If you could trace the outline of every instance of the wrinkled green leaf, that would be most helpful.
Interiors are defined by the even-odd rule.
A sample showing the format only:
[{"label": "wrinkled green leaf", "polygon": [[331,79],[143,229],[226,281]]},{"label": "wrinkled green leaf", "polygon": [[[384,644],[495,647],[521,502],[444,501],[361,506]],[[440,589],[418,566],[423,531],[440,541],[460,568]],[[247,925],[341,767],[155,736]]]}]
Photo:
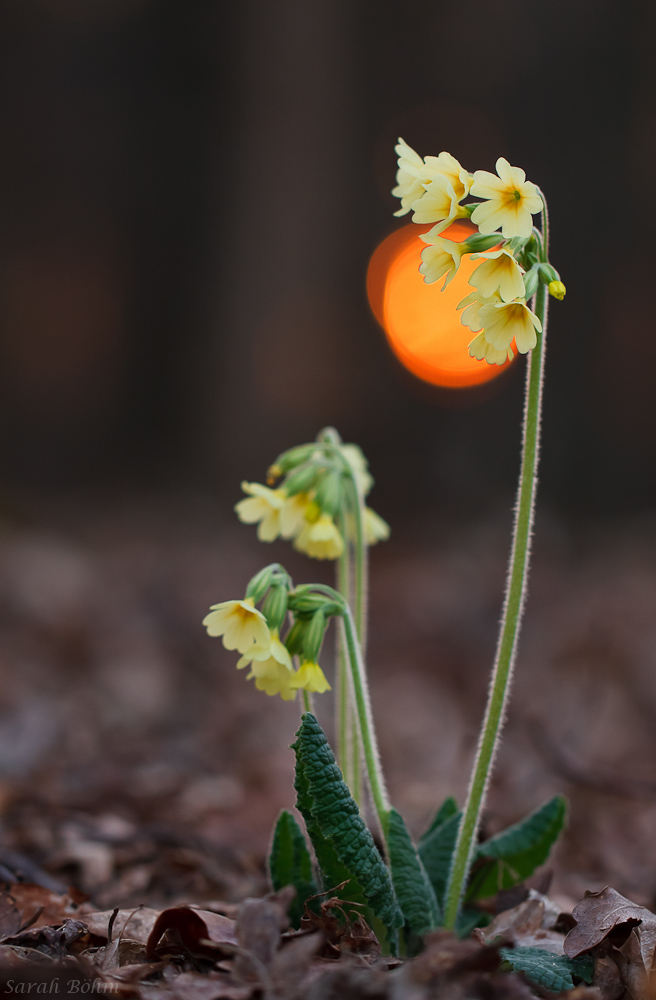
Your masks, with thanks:
[{"label": "wrinkled green leaf", "polygon": [[443,905],[445,891],[456,841],[461,816],[461,812],[456,812],[438,826],[434,826],[420,841],[418,852],[433,887],[439,907]]},{"label": "wrinkled green leaf", "polygon": [[392,879],[397,898],[404,916],[406,929],[411,934],[421,936],[438,926],[440,917],[439,910],[435,894],[425,869],[419,857],[402,817],[394,808],[389,811],[388,828],[388,846]]},{"label": "wrinkled green leaf", "polygon": [[430,825],[426,831],[420,839],[420,843],[422,842],[454,815],[458,812],[458,808],[455,798],[450,796],[442,803]]},{"label": "wrinkled green leaf", "polygon": [[593,959],[587,956],[571,959],[540,949],[532,948],[500,948],[500,954],[503,960],[502,971],[523,972],[527,980],[532,984],[554,993],[558,993],[574,988],[573,976],[583,980],[588,984],[592,982],[593,970]]},{"label": "wrinkled green leaf", "polygon": [[563,796],[556,796],[519,822],[479,845],[476,854],[476,864],[470,880],[467,896],[469,900],[492,896],[502,889],[510,888],[527,878],[547,860],[552,846],[558,837],[566,821],[567,801]]},{"label": "wrinkled green leaf", "polygon": [[291,883],[298,892],[289,909],[290,921],[295,928],[299,928],[304,909],[305,900],[317,894],[318,890],[313,877],[311,860],[304,836],[293,815],[289,811],[283,810],[278,818],[274,831],[269,859],[269,869],[273,890],[278,891]]},{"label": "wrinkled green leaf", "polygon": [[[342,776],[321,726],[312,713],[304,713],[293,748],[296,754],[296,774],[297,806],[305,821],[321,870],[325,888],[329,888],[348,878],[355,882],[339,892],[343,898],[359,902],[361,897],[390,932],[391,941],[395,939],[395,930],[403,925],[403,918],[397,901],[389,872],[380,855]],[[353,891],[360,898],[354,899]]]}]

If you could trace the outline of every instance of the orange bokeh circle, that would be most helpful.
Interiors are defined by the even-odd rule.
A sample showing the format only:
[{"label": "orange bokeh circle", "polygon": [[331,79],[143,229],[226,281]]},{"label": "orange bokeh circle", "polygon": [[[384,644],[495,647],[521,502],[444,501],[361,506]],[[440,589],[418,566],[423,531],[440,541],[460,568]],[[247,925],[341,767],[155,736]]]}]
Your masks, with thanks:
[{"label": "orange bokeh circle", "polygon": [[[371,257],[367,275],[367,291],[372,311],[385,331],[390,346],[401,363],[416,376],[434,385],[452,388],[463,388],[482,384],[498,376],[511,362],[498,366],[471,358],[468,353],[468,345],[474,335],[461,322],[461,313],[456,310],[457,304],[474,289],[467,282],[478,262],[464,256],[457,274],[442,293],[443,278],[432,284],[426,284],[418,270],[421,261],[420,254],[425,245],[418,235],[432,229],[431,225],[409,224],[397,230],[384,239]],[[467,221],[456,221],[444,233],[444,237],[460,242],[477,229]]]}]

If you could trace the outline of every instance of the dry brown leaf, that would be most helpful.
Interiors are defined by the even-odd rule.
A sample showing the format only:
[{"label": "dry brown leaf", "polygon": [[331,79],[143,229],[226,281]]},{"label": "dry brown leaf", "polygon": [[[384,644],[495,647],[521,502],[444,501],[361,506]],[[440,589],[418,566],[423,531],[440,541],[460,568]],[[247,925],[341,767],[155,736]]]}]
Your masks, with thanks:
[{"label": "dry brown leaf", "polygon": [[29,923],[30,928],[36,928],[44,926],[59,926],[68,918],[82,917],[86,922],[86,911],[94,909],[87,903],[77,905],[69,894],[58,894],[37,884],[16,883],[11,886],[10,894],[21,917],[21,927]]},{"label": "dry brown leaf", "polygon": [[260,899],[245,899],[239,908],[236,924],[237,937],[240,950],[235,961],[235,975],[238,979],[249,982],[262,980],[268,973],[273,963],[274,957],[280,945],[281,933],[289,924],[287,913],[288,908],[295,895],[295,889],[291,886],[287,886],[279,892]]},{"label": "dry brown leaf", "polygon": [[158,959],[158,946],[165,935],[172,936],[191,954],[208,954],[213,957],[217,949],[210,946],[225,944],[232,947],[238,944],[234,921],[228,918],[210,911],[203,911],[184,906],[168,908],[159,914],[146,943],[147,958],[151,961]]},{"label": "dry brown leaf", "polygon": [[[122,934],[128,923],[128,929],[127,933],[131,940],[136,941],[145,946],[156,922],[160,915],[160,911],[146,907],[140,907],[136,909],[119,910],[114,922],[112,930],[112,937],[116,938]],[[84,920],[91,934],[99,938],[108,940],[108,927],[114,912],[113,910],[103,910],[84,914]]]},{"label": "dry brown leaf", "polygon": [[0,892],[0,941],[17,933],[23,922],[21,915],[16,908],[14,899],[7,892]]},{"label": "dry brown leaf", "polygon": [[547,928],[545,924],[553,923],[554,909],[546,898],[537,896],[529,899],[510,909],[502,912],[484,929],[476,928],[472,935],[482,944],[491,944],[495,942],[508,942],[519,947],[535,947],[563,956],[564,935]]},{"label": "dry brown leaf", "polygon": [[656,941],[656,915],[647,909],[632,902],[610,887],[606,887],[599,892],[589,893],[574,907],[573,915],[578,924],[566,935],[564,946],[565,953],[569,958],[574,958],[598,945],[614,930],[621,927],[628,935],[631,928],[640,926],[641,942],[644,935],[644,949],[641,943],[641,955],[646,968],[651,969]]}]

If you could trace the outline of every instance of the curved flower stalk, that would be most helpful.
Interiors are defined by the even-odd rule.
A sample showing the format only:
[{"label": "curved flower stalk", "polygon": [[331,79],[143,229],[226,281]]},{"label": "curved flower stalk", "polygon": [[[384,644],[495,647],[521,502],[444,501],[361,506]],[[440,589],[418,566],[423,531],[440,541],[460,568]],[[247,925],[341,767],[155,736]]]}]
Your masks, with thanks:
[{"label": "curved flower stalk", "polygon": [[[247,496],[236,504],[235,511],[242,522],[257,525],[258,539],[268,542],[281,538],[291,541],[294,548],[313,558],[336,561],[336,588],[353,609],[358,641],[364,657],[366,648],[368,547],[390,537],[389,525],[367,505],[366,498],[374,484],[365,456],[357,445],[343,443],[335,428],[324,428],[314,442],[292,448],[282,453],[268,470],[267,484],[243,482],[242,487]],[[336,719],[338,758],[355,800],[361,801],[360,778],[361,749],[359,727],[356,720],[355,696],[347,667],[346,640],[341,627],[338,639]],[[444,168],[461,194],[468,183],[467,176],[455,161],[443,158],[438,165]],[[457,179],[458,170],[463,173],[463,182]],[[302,676],[312,673],[309,665]],[[290,698],[294,689],[289,687]]]},{"label": "curved flower stalk", "polygon": [[[468,215],[479,230],[454,249],[442,235],[442,221],[421,239],[429,245],[422,252],[421,272],[427,282],[446,275],[444,286],[454,277],[465,254],[481,260],[468,281],[474,290],[458,304],[463,324],[476,334],[469,346],[470,355],[486,363],[500,365],[513,358],[512,343],[520,354],[528,354],[521,465],[510,560],[502,620],[485,713],[446,890],[444,920],[447,927],[454,928],[470,870],[478,830],[507,703],[525,599],[536,488],[548,303],[549,295],[561,301],[567,290],[548,258],[548,217],[545,196],[526,176],[524,171],[501,157],[496,162],[496,174],[477,170],[456,196],[458,216]],[[428,176],[428,156],[424,161],[401,140],[403,150],[395,192],[414,214],[413,221],[428,220],[435,175]],[[533,216],[541,213],[542,229],[534,227]],[[451,180],[443,169],[440,191]],[[468,195],[481,201],[461,204]],[[445,153],[436,160],[447,163]]]}]

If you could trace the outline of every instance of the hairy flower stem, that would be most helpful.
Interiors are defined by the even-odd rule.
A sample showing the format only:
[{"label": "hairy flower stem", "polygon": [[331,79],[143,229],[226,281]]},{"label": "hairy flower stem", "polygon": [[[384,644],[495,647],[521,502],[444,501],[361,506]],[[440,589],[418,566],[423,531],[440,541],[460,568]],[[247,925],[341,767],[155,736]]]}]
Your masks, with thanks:
[{"label": "hairy flower stem", "polygon": [[343,617],[343,626],[350,665],[359,727],[363,746],[365,763],[375,809],[377,814],[383,839],[387,841],[388,815],[390,806],[386,790],[380,762],[370,702],[367,679],[353,615],[347,604]]},{"label": "hairy flower stem", "polygon": [[[345,637],[340,627],[337,639],[337,675],[336,726],[338,753],[338,760],[345,779],[357,804],[362,807],[361,766],[361,750],[349,671]],[[336,573],[337,589],[348,605],[351,594],[351,563],[349,546],[345,545],[344,551],[337,562]],[[342,517],[340,528],[343,538],[347,537],[345,521]]]},{"label": "hairy flower stem", "polygon": [[[505,715],[526,593],[536,490],[547,320],[548,298],[545,285],[541,283],[536,294],[535,311],[542,324],[542,333],[537,336],[537,344],[528,358],[523,430],[522,458],[509,569],[502,620],[485,715],[453,858],[445,900],[444,923],[447,928],[454,929],[470,869],[482,811]],[[543,237],[540,258],[547,262],[546,235],[546,204],[543,219]]]}]

